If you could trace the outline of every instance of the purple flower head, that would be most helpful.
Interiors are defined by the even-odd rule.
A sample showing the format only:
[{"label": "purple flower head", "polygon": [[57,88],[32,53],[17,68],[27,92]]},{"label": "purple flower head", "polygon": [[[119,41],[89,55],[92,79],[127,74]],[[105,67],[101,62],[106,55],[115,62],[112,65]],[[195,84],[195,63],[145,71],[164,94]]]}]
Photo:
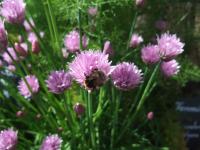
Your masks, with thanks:
[{"label": "purple flower head", "polygon": [[111,62],[109,62],[108,57],[109,56],[104,54],[104,53],[97,51],[93,51],[89,50],[91,51],[86,51],[82,52],[79,54],[77,56],[69,65],[69,67],[70,73],[75,80],[89,91],[96,89],[97,89],[105,83],[107,79],[110,72],[111,66],[110,67]]},{"label": "purple flower head", "polygon": [[143,39],[142,36],[139,35],[135,33],[133,34],[132,35],[130,42],[130,47],[134,48],[138,46],[142,41],[143,43]]},{"label": "purple flower head", "polygon": [[[32,96],[32,94],[34,94],[38,92],[39,90],[39,83],[37,78],[35,78],[37,77],[33,75],[29,75],[25,77],[25,79],[26,80],[22,79],[19,81],[18,89],[21,95],[25,97],[26,98],[28,98]],[[27,85],[25,81],[25,80],[27,81]],[[29,89],[30,86],[30,91]]]},{"label": "purple flower head", "polygon": [[167,62],[162,62],[161,67],[161,69],[163,73],[166,77],[170,77],[177,74],[179,72],[180,68],[180,67],[177,61],[175,60],[171,60]]},{"label": "purple flower head", "polygon": [[[13,64],[13,59],[16,61],[18,61],[18,58],[17,55],[13,48],[9,47],[7,48],[7,50],[10,53],[10,55],[7,52],[4,52],[2,56],[3,56],[3,59],[9,64]],[[10,57],[11,54],[12,58]],[[12,58],[14,58],[12,59]]]},{"label": "purple flower head", "polygon": [[[75,53],[80,51],[80,36],[78,31],[74,30],[75,31],[72,31],[68,34],[66,36],[64,42],[65,46],[70,53]],[[83,34],[82,40],[82,44],[83,48],[86,48],[88,44],[88,39],[85,34],[84,36]]]},{"label": "purple flower head", "polygon": [[14,129],[6,129],[8,130],[4,130],[0,132],[0,150],[16,150],[16,146],[18,141],[17,132],[17,131],[12,130]]},{"label": "purple flower head", "polygon": [[80,117],[82,116],[80,115],[83,115],[85,111],[85,107],[81,104],[80,103],[76,103],[74,106],[74,110],[79,118]]},{"label": "purple flower head", "polygon": [[155,26],[158,30],[163,31],[167,29],[167,22],[163,20],[158,20],[155,22]]},{"label": "purple flower head", "polygon": [[7,33],[4,26],[4,22],[0,19],[0,52],[6,49],[8,43],[7,38]]},{"label": "purple flower head", "polygon": [[160,60],[159,49],[157,45],[149,45],[147,46],[142,48],[141,53],[142,53],[141,56],[144,63],[148,64],[152,64],[156,63]]},{"label": "purple flower head", "polygon": [[40,150],[60,150],[61,149],[62,139],[56,134],[54,135],[50,135],[46,137],[43,141],[42,146],[41,144]]},{"label": "purple flower head", "polygon": [[35,26],[35,24],[32,18],[30,18],[29,22],[30,20],[30,24],[29,24],[27,20],[25,20],[23,24],[25,29],[27,32],[31,32],[32,31],[32,27],[30,25],[31,24],[34,28]]},{"label": "purple flower head", "polygon": [[114,52],[110,41],[106,41],[104,44],[103,52],[104,54],[108,54],[109,56],[113,56]]},{"label": "purple flower head", "polygon": [[138,86],[142,81],[142,75],[141,70],[139,70],[137,66],[132,63],[123,62],[115,66],[112,72],[111,73],[111,78],[113,83],[117,88],[125,91],[130,90]]},{"label": "purple flower head", "polygon": [[88,9],[88,14],[93,17],[96,16],[97,12],[98,12],[98,8],[96,7],[91,7],[89,8]]},{"label": "purple flower head", "polygon": [[6,21],[13,24],[22,24],[24,22],[25,16],[25,7],[26,5],[23,0],[5,0],[2,2],[2,6],[0,10],[1,12],[1,14],[4,18],[5,16]]},{"label": "purple flower head", "polygon": [[71,86],[71,75],[63,70],[61,71],[55,71],[51,73],[46,81],[47,85],[47,86],[52,93],[58,94],[62,93],[66,90]]},{"label": "purple flower head", "polygon": [[160,50],[160,55],[162,59],[167,60],[173,59],[175,57],[183,52],[184,43],[182,43],[178,37],[174,34],[165,33],[160,36],[162,37],[158,37],[157,40],[158,46]]}]

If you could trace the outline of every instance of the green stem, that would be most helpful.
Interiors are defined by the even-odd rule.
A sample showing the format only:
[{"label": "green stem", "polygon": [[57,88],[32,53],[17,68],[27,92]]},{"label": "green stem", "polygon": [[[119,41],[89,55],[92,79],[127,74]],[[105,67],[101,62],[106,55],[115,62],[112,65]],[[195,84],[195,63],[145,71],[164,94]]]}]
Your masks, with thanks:
[{"label": "green stem", "polygon": [[135,25],[137,20],[138,13],[136,10],[132,23],[131,28],[129,33],[129,37],[126,49],[126,52],[128,50],[131,38]]},{"label": "green stem", "polygon": [[59,40],[58,31],[56,23],[54,13],[53,15],[53,11],[51,7],[51,1],[49,0],[47,0],[47,2],[49,13],[50,19],[54,33],[56,45],[56,49],[57,47],[60,51]]},{"label": "green stem", "polygon": [[127,124],[123,127],[123,129],[121,133],[118,137],[117,141],[120,140],[120,139],[127,130],[139,113],[142,107],[143,106],[147,96],[148,92],[149,91],[151,87],[157,72],[160,65],[160,63],[158,63],[154,69],[149,80],[148,81],[148,82],[145,88],[143,93],[137,106],[136,109],[135,114],[134,112],[133,116],[130,117]]},{"label": "green stem", "polygon": [[93,113],[93,110],[92,97],[91,93],[88,93],[87,103],[88,121],[89,127],[91,142],[92,146],[92,150],[95,150],[96,149],[95,138],[95,132],[94,134],[95,129],[94,131],[93,116],[92,117]]},{"label": "green stem", "polygon": [[112,91],[112,97],[113,111],[112,127],[111,132],[111,142],[110,149],[112,150],[114,146],[114,142],[116,133],[116,126],[118,123],[118,112],[121,96],[121,92],[120,95],[116,100],[115,94],[115,90],[113,86]]},{"label": "green stem", "polygon": [[[78,7],[78,22],[79,30],[80,40],[79,38],[80,42],[79,40],[80,47],[80,51],[81,50],[83,49],[82,40],[82,19],[81,8]],[[77,4],[81,3],[81,0],[79,0],[79,3]],[[79,6],[80,6],[80,5],[79,4]]]}]

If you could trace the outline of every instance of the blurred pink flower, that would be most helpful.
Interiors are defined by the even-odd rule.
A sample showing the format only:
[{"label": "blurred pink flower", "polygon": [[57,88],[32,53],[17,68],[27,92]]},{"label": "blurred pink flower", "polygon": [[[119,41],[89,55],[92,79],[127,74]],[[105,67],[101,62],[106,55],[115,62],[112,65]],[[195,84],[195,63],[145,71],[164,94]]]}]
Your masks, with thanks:
[{"label": "blurred pink flower", "polygon": [[142,48],[141,53],[142,53],[141,56],[144,63],[148,64],[152,64],[156,63],[160,60],[159,49],[157,45],[149,45],[147,46]]},{"label": "blurred pink flower", "polygon": [[167,29],[167,22],[163,20],[158,20],[155,22],[155,26],[158,30],[163,31]]},{"label": "blurred pink flower", "polygon": [[[39,90],[39,83],[37,78],[35,78],[37,77],[33,75],[29,75],[24,78],[26,79],[22,79],[19,81],[18,89],[21,95],[25,97],[26,98],[28,98],[32,96],[32,94],[34,94],[38,92]],[[25,80],[27,81],[27,85],[26,83]],[[29,87],[27,86],[28,83]],[[30,86],[30,91],[29,89]]]},{"label": "blurred pink flower", "polygon": [[8,44],[7,37],[7,33],[4,26],[4,22],[0,19],[0,52],[1,52],[6,49]]},{"label": "blurred pink flower", "polygon": [[16,71],[16,67],[13,65],[9,65],[8,68],[9,71],[14,72]]},{"label": "blurred pink flower", "polygon": [[2,7],[0,9],[1,15],[5,18],[7,22],[14,24],[22,24],[24,22],[25,16],[25,9],[26,5],[23,0],[3,0],[2,5]]},{"label": "blurred pink flower", "polygon": [[98,9],[97,7],[92,7],[88,8],[88,14],[94,17],[95,16],[97,15]]},{"label": "blurred pink flower", "polygon": [[[75,31],[72,31],[68,34],[65,36],[64,42],[66,49],[67,47],[68,52],[73,53],[79,52],[80,50],[80,36],[78,31],[74,30]],[[83,34],[82,40],[82,44],[83,48],[86,48],[88,44],[88,39],[85,34],[84,36]]]},{"label": "blurred pink flower", "polygon": [[135,33],[133,34],[132,35],[130,42],[130,47],[135,48],[142,42],[143,42],[143,40],[142,36],[139,35]]},{"label": "blurred pink flower", "polygon": [[17,133],[18,135],[17,131],[15,131],[12,129],[6,129],[8,130],[4,130],[0,132],[0,150],[16,150],[17,142],[18,142],[18,138]]},{"label": "blurred pink flower", "polygon": [[177,74],[179,72],[180,68],[180,67],[177,61],[176,60],[172,60],[167,62],[162,62],[161,67],[161,69],[163,73],[166,77],[170,77]]},{"label": "blurred pink flower", "polygon": [[62,139],[56,134],[54,135],[50,135],[46,137],[43,141],[42,146],[41,144],[40,150],[60,150],[61,149]]},{"label": "blurred pink flower", "polygon": [[[6,52],[3,53],[2,57],[3,57],[4,60],[5,60],[8,64],[12,64],[13,63],[13,59],[16,61],[18,61],[19,60],[18,58],[17,55],[13,48],[9,47],[7,48],[7,50],[10,53],[10,55]],[[11,58],[10,55],[13,57]],[[12,58],[13,58],[13,59]]]}]

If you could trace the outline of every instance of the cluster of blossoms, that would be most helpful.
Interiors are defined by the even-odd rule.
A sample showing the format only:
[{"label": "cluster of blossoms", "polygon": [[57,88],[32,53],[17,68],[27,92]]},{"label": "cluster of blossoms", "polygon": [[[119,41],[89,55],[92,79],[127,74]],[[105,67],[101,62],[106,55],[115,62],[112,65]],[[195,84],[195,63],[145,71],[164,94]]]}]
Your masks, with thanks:
[{"label": "cluster of blossoms", "polygon": [[[0,150],[15,150],[17,149],[18,137],[18,132],[13,130],[14,129],[6,129],[8,130],[4,130],[0,132]],[[62,139],[56,134],[54,135],[50,135],[45,138],[42,143],[40,147],[40,150],[59,150],[61,149]]]},{"label": "cluster of blossoms", "polygon": [[[51,73],[46,81],[47,86],[50,92],[57,94],[63,93],[66,90],[70,88],[72,80],[73,79],[79,83],[83,87],[88,91],[92,91],[101,87],[110,77],[113,83],[118,89],[125,90],[129,90],[134,88],[140,84],[142,80],[142,74],[140,69],[135,65],[133,63],[123,62],[115,66],[111,66],[111,63],[108,58],[108,55],[102,52],[89,50],[90,51],[84,51],[77,55],[75,59],[69,64],[69,72],[61,71],[55,71]],[[39,83],[37,78],[33,75],[25,76],[25,79],[20,80],[19,83],[18,88],[20,92],[25,98],[28,98],[39,91]]]},{"label": "cluster of blossoms", "polygon": [[141,53],[143,62],[147,64],[154,64],[160,61],[162,61],[161,65],[161,69],[165,76],[166,75],[168,77],[175,75],[179,72],[180,67],[176,60],[174,58],[183,52],[183,49],[184,45],[180,40],[175,34],[172,35],[168,33],[164,33],[164,34],[157,38],[157,45],[147,45],[147,46],[142,48]]},{"label": "cluster of blossoms", "polygon": [[[0,18],[0,52],[2,53],[2,57],[4,61],[8,64],[8,70],[13,71],[15,71],[14,61],[18,61],[25,58],[28,54],[28,44],[24,42],[24,41],[23,37],[19,35],[18,39],[19,40],[12,45],[14,47],[8,47],[8,42],[7,33],[4,26],[4,22],[9,22],[7,23],[13,24],[24,25],[25,30],[27,31],[28,37],[28,41],[31,43],[32,47],[32,53],[37,54],[39,53],[40,49],[38,40],[36,34],[32,31],[32,27],[36,27],[32,19],[30,19],[30,22],[26,21],[25,18],[25,11],[26,5],[24,1],[22,0],[3,0],[2,4],[0,8],[0,13],[3,18],[4,18],[3,22]],[[42,36],[43,38],[44,34],[42,31],[40,34],[41,38]]]}]

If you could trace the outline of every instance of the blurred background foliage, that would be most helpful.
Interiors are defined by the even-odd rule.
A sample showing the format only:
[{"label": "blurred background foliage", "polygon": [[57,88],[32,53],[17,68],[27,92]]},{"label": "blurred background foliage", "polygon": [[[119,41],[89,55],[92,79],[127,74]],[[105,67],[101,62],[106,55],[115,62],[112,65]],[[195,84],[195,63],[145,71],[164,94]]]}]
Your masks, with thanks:
[{"label": "blurred background foliage", "polygon": [[[175,101],[183,95],[182,89],[188,85],[191,82],[200,83],[200,42],[198,42],[200,38],[200,2],[197,0],[147,0],[147,5],[143,8],[139,9],[139,14],[134,32],[140,33],[144,37],[145,43],[153,42],[156,36],[162,33],[154,27],[157,20],[164,20],[168,23],[166,31],[177,34],[185,43],[185,51],[179,60],[181,67],[179,75],[170,80],[166,79],[154,89],[153,93],[149,99],[144,112],[144,117],[147,112],[152,111],[155,113],[155,120],[147,126],[140,128],[139,133],[146,136],[143,137],[143,143],[137,143],[140,145],[149,145],[149,143],[155,146],[169,146],[171,150],[182,150],[186,149],[183,130],[179,122],[176,111]],[[126,50],[126,46],[132,21],[135,14],[134,0],[80,0],[81,4],[78,0],[51,0],[53,12],[54,12],[58,29],[60,43],[63,43],[63,39],[67,32],[68,32],[75,28],[78,28],[78,10],[80,9],[82,13],[82,31],[90,37],[89,48],[101,49],[105,40],[110,40],[115,51],[115,55],[113,59],[114,63],[128,53]],[[26,0],[28,12],[29,12],[28,16],[33,18],[37,27],[46,34],[47,42],[49,37],[48,33],[47,22],[43,8],[45,4],[46,0]],[[99,12],[96,17],[91,17],[87,15],[88,8],[92,6],[98,7]],[[127,57],[126,60],[131,61],[138,62],[140,54],[138,51],[133,57]],[[2,90],[1,89],[0,97],[1,99],[5,98]],[[131,95],[127,93],[127,99],[131,99]],[[9,114],[14,118],[14,112]],[[136,64],[143,68],[142,64]],[[163,93],[174,93],[167,95]],[[153,139],[152,141],[148,141],[147,139]],[[137,144],[132,147],[137,148]],[[138,149],[142,149],[139,145]],[[135,135],[137,136],[141,138],[140,135]]]}]

